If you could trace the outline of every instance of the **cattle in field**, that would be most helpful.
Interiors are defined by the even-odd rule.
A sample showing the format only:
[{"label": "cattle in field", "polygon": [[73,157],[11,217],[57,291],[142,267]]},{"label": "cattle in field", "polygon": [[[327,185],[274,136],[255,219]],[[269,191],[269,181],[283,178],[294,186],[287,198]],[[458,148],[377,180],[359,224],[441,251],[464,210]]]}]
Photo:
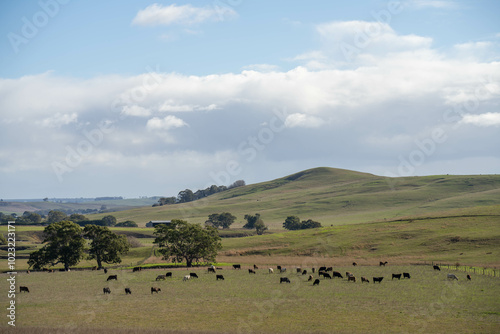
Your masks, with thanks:
[{"label": "cattle in field", "polygon": [[151,294],[155,293],[154,292],[158,294],[158,292],[162,291],[161,290],[160,288],[152,287],[151,288]]},{"label": "cattle in field", "polygon": [[194,278],[198,278],[198,275],[195,273],[190,273],[189,276]]},{"label": "cattle in field", "polygon": [[351,282],[356,282],[356,280],[355,276],[351,276],[353,275],[349,276],[348,277],[348,282],[353,281]]},{"label": "cattle in field", "polygon": [[165,280],[166,279],[166,275],[159,275],[156,277],[156,281],[161,280]]},{"label": "cattle in field", "polygon": [[254,264],[253,266],[254,270],[257,270],[258,268],[258,266]]},{"label": "cattle in field", "polygon": [[373,277],[373,283],[379,282],[378,283],[380,284],[384,277]]},{"label": "cattle in field", "polygon": [[130,288],[125,288],[125,293],[127,294],[131,294],[131,292]]},{"label": "cattle in field", "polygon": [[106,269],[104,269],[104,273],[107,274],[108,272],[108,270]]},{"label": "cattle in field", "polygon": [[403,272],[403,278],[406,278],[410,279],[410,273],[407,273]]},{"label": "cattle in field", "polygon": [[298,267],[297,266],[296,271],[297,273],[301,273],[302,269]]},{"label": "cattle in field", "polygon": [[133,272],[141,271],[142,269],[142,267],[134,267],[133,270]]},{"label": "cattle in field", "polygon": [[307,275],[307,270],[303,270],[302,273],[302,275]]},{"label": "cattle in field", "polygon": [[103,293],[106,294],[110,294],[111,293],[110,288],[106,287],[107,288],[103,288]]},{"label": "cattle in field", "polygon": [[319,285],[320,281],[319,279],[315,279],[314,283],[313,281],[313,287],[315,285]]},{"label": "cattle in field", "polygon": [[280,284],[284,282],[285,283],[291,283],[289,279],[290,278],[285,277],[281,277],[280,280]]},{"label": "cattle in field", "polygon": [[389,262],[386,261],[384,262],[380,261],[379,264],[379,266],[384,266]]},{"label": "cattle in field", "polygon": [[449,279],[458,280],[458,277],[454,274],[447,274],[447,278]]},{"label": "cattle in field", "polygon": [[308,280],[309,281],[313,280],[313,275],[309,275]]},{"label": "cattle in field", "polygon": [[186,275],[183,277],[183,281],[186,281],[190,279],[192,277],[190,275]]},{"label": "cattle in field", "polygon": [[313,274],[315,273],[315,268],[314,267],[311,269]]},{"label": "cattle in field", "polygon": [[248,269],[249,274],[256,274],[255,270],[252,269]]},{"label": "cattle in field", "polygon": [[352,263],[353,266],[357,266],[357,263],[355,262]]},{"label": "cattle in field", "polygon": [[216,280],[224,280],[224,279],[223,275],[216,275]]},{"label": "cattle in field", "polygon": [[369,283],[369,280],[365,277],[361,277],[361,281],[362,283],[365,282]]},{"label": "cattle in field", "polygon": [[403,274],[399,273],[401,274],[392,274],[392,281],[395,277],[396,278],[399,280],[401,279],[401,275]]},{"label": "cattle in field", "polygon": [[239,264],[233,264],[233,269],[241,269],[241,265]]},{"label": "cattle in field", "polygon": [[93,271],[97,270],[97,266],[93,266],[95,267],[92,267],[92,271]]},{"label": "cattle in field", "polygon": [[354,275],[350,272],[346,272],[346,277],[349,277]]},{"label": "cattle in field", "polygon": [[216,273],[215,268],[209,267],[208,269],[208,273],[215,273],[215,271]]},{"label": "cattle in field", "polygon": [[268,268],[269,274],[275,273],[274,272],[273,268],[269,268],[269,270]]},{"label": "cattle in field", "polygon": [[325,278],[331,279],[332,278],[330,274],[325,272],[322,272],[322,276]]},{"label": "cattle in field", "polygon": [[333,271],[333,267],[328,267],[327,269],[326,267],[326,272],[328,272]]},{"label": "cattle in field", "polygon": [[281,270],[282,267],[279,265],[277,266],[277,270]]},{"label": "cattle in field", "polygon": [[172,277],[172,272],[168,272],[164,275],[167,277]]},{"label": "cattle in field", "polygon": [[333,275],[334,279],[336,277],[340,278],[344,278],[343,277],[340,272],[334,271],[333,270]]},{"label": "cattle in field", "polygon": [[110,275],[109,277],[108,275],[107,281],[113,280],[117,280],[117,275]]},{"label": "cattle in field", "polygon": [[318,271],[326,271],[327,267],[326,269],[326,266],[321,266],[323,267],[320,267]]},{"label": "cattle in field", "polygon": [[24,286],[20,286],[20,292],[28,292],[28,293],[30,292],[28,287]]},{"label": "cattle in field", "polygon": [[440,271],[440,267],[437,265],[433,265],[433,269],[436,270]]},{"label": "cattle in field", "polygon": [[470,274],[467,274],[467,280],[469,280],[470,282],[471,278]]},{"label": "cattle in field", "polygon": [[285,273],[287,269],[284,267],[283,266],[280,270],[280,273]]}]

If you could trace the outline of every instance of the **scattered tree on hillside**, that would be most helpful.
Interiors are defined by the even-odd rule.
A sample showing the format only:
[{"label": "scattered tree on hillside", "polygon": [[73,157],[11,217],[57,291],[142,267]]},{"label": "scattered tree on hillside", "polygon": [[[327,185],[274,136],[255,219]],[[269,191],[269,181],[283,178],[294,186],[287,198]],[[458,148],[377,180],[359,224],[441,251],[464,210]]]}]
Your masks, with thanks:
[{"label": "scattered tree on hillside", "polygon": [[194,262],[198,262],[201,259],[207,262],[214,262],[218,252],[222,248],[220,236],[215,228],[208,226],[204,228],[197,224],[190,224],[183,220],[179,220],[173,219],[169,225],[161,224],[155,227],[155,233],[156,237],[154,243],[159,245],[161,253],[166,260],[171,259],[177,262],[185,260],[188,267],[191,267]]},{"label": "scattered tree on hillside", "polygon": [[232,183],[232,184],[228,186],[228,189],[230,189],[238,187],[245,186],[246,184],[244,180],[238,180]]},{"label": "scattered tree on hillside", "polygon": [[300,217],[294,216],[288,216],[283,224],[283,228],[290,230],[296,230],[305,229],[316,228],[321,227],[321,223],[314,221],[310,219],[301,222],[299,218]]},{"label": "scattered tree on hillside", "polygon": [[255,223],[260,219],[260,215],[261,214],[257,213],[254,215],[246,214],[244,217],[244,218],[247,222],[243,227],[243,228],[248,229],[254,229],[255,227]]},{"label": "scattered tree on hillside", "polygon": [[192,191],[193,190],[187,189],[186,190],[180,191],[178,194],[177,199],[177,203],[181,203],[190,202],[194,200],[194,195]]},{"label": "scattered tree on hillside", "polygon": [[69,216],[69,220],[75,223],[83,222],[85,221],[89,221],[89,219],[83,215],[82,214],[74,213]]},{"label": "scattered tree on hillside", "polygon": [[66,212],[65,214],[64,212],[57,210],[50,210],[47,217],[47,222],[50,224],[66,220],[67,218]]},{"label": "scattered tree on hillside", "polygon": [[42,248],[31,253],[28,262],[29,267],[38,270],[47,265],[53,266],[60,263],[64,265],[66,271],[71,266],[77,265],[83,257],[86,243],[82,235],[82,229],[76,224],[70,221],[61,221],[52,223],[45,228],[43,233],[44,237],[43,243],[47,243]]},{"label": "scattered tree on hillside", "polygon": [[100,220],[104,223],[101,224],[104,226],[115,226],[117,222],[116,218],[115,217],[111,215],[108,215],[104,217]]},{"label": "scattered tree on hillside", "polygon": [[268,231],[268,227],[264,224],[263,220],[259,218],[255,224],[254,225],[255,228],[258,235],[262,235],[267,229]]},{"label": "scattered tree on hillside", "polygon": [[120,255],[128,252],[130,246],[127,239],[124,235],[119,236],[112,232],[106,226],[86,225],[84,229],[84,237],[91,240],[89,251],[89,260],[95,259],[100,270],[103,262],[108,264],[115,263],[121,263]]},{"label": "scattered tree on hillside", "polygon": [[236,217],[228,212],[224,212],[219,214],[216,213],[209,215],[208,219],[205,223],[206,225],[210,225],[217,228],[222,227],[223,229],[227,229],[231,226],[230,225],[234,223]]},{"label": "scattered tree on hillside", "polygon": [[133,221],[127,220],[129,221],[121,222],[116,224],[115,227],[138,227],[137,223],[136,223]]}]

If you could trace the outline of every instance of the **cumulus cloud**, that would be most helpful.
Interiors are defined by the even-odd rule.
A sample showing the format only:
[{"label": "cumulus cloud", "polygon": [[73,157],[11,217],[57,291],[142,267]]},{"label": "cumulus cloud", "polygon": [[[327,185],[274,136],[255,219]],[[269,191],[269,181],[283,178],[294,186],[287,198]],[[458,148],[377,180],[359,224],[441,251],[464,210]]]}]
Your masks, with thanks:
[{"label": "cumulus cloud", "polygon": [[475,115],[469,114],[464,115],[461,121],[461,123],[466,124],[470,124],[475,125],[480,127],[499,126],[500,126],[500,113],[488,112],[490,113],[479,114]]},{"label": "cumulus cloud", "polygon": [[153,4],[139,11],[131,22],[136,25],[190,25],[202,23],[206,21],[223,21],[237,16],[237,13],[233,9],[226,7],[214,5],[215,6],[195,7],[189,4],[180,6],[173,4],[166,6],[159,4]]},{"label": "cumulus cloud", "polygon": [[124,106],[122,109],[122,113],[125,115],[129,116],[133,116],[146,117],[151,115],[151,111],[148,109],[137,105],[134,105],[130,106]]},{"label": "cumulus cloud", "polygon": [[76,113],[66,114],[56,113],[55,115],[44,119],[38,122],[37,123],[41,125],[43,127],[61,127],[61,126],[76,122],[78,117]]},{"label": "cumulus cloud", "polygon": [[149,120],[148,121],[146,127],[149,130],[169,130],[174,128],[178,128],[182,127],[187,126],[187,123],[183,121],[183,120],[172,115],[169,115],[163,118],[155,117]]},{"label": "cumulus cloud", "polygon": [[290,128],[299,127],[311,128],[315,128],[319,127],[324,124],[323,120],[317,117],[310,115],[299,113],[293,113],[295,114],[288,115],[285,121],[285,126]]}]

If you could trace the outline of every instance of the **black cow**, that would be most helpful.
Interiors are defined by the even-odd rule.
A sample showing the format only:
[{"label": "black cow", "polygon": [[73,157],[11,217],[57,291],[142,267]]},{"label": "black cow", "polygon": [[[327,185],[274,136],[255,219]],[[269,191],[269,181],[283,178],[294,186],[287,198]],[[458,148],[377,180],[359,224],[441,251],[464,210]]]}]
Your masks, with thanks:
[{"label": "black cow", "polygon": [[107,274],[108,272],[108,270],[106,269],[104,269],[104,273]]},{"label": "black cow", "polygon": [[313,281],[313,287],[315,285],[319,285],[320,281],[319,279],[315,279],[314,283]]},{"label": "black cow", "polygon": [[467,280],[469,280],[470,282],[471,278],[470,274],[467,274]]},{"label": "black cow", "polygon": [[410,273],[405,273],[404,271],[403,276],[403,278],[407,278],[410,279]]},{"label": "black cow", "polygon": [[302,269],[300,268],[296,268],[296,272],[299,273],[301,273]]},{"label": "black cow", "polygon": [[357,263],[355,262],[352,263],[353,266],[357,266]]},{"label": "black cow", "polygon": [[256,274],[255,270],[252,269],[248,269],[249,274]]},{"label": "black cow", "polygon": [[209,267],[208,269],[208,273],[215,273],[215,271],[216,273],[215,268]]},{"label": "black cow", "polygon": [[324,278],[332,279],[331,275],[329,273],[323,272],[322,275]]},{"label": "black cow", "polygon": [[291,283],[289,279],[290,278],[285,277],[281,277],[280,280],[280,284],[284,282],[287,283]]},{"label": "black cow", "polygon": [[224,280],[224,279],[223,275],[216,275],[216,280]]},{"label": "black cow", "polygon": [[333,271],[333,267],[328,267],[326,270],[326,272]]},{"label": "black cow", "polygon": [[241,265],[239,264],[233,264],[233,268],[236,269],[241,269]]},{"label": "black cow", "polygon": [[258,268],[258,266],[254,264],[253,266],[256,271]]},{"label": "black cow", "polygon": [[125,288],[125,293],[127,294],[131,294],[131,292],[130,288]]},{"label": "black cow", "polygon": [[161,280],[165,280],[166,278],[166,276],[164,275],[159,275],[156,277],[156,281]]},{"label": "black cow", "polygon": [[117,275],[110,275],[109,277],[108,275],[107,281],[113,280],[117,280]]},{"label": "black cow", "polygon": [[437,265],[433,265],[433,269],[436,270],[440,271],[440,267]]},{"label": "black cow", "polygon": [[365,277],[361,277],[361,281],[362,283],[365,282],[369,283],[369,280]]},{"label": "black cow", "polygon": [[307,270],[303,270],[302,273],[302,275],[307,275]]},{"label": "black cow", "polygon": [[384,262],[380,261],[379,264],[380,266],[384,266],[389,262],[386,261]]},{"label": "black cow", "polygon": [[168,272],[164,275],[167,277],[172,277],[172,272]]},{"label": "black cow", "polygon": [[326,269],[326,266],[322,266],[324,267],[320,267],[318,271],[326,271],[327,267]]},{"label": "black cow", "polygon": [[379,284],[380,284],[384,277],[373,277],[373,283],[379,282]]},{"label": "black cow", "polygon": [[340,272],[334,271],[333,270],[333,275],[334,279],[336,277],[344,279],[343,278],[343,277]]},{"label": "black cow", "polygon": [[309,275],[308,280],[309,281],[313,280],[313,275]]},{"label": "black cow", "polygon": [[133,272],[140,271],[142,270],[142,267],[134,267],[133,270]]},{"label": "black cow", "polygon": [[110,288],[106,287],[107,288],[103,288],[103,293],[106,294],[110,294],[111,293]]},{"label": "black cow", "polygon": [[160,288],[152,287],[151,288],[151,293],[152,295],[155,291],[158,295],[159,290],[160,291],[162,290]]},{"label": "black cow", "polygon": [[277,266],[277,270],[281,270],[282,267],[279,265]]},{"label": "black cow", "polygon": [[28,292],[28,293],[30,292],[28,287],[24,286],[20,286],[20,292]]},{"label": "black cow", "polygon": [[189,277],[198,278],[198,275],[195,273],[190,273],[189,275],[191,276]]},{"label": "black cow", "polygon": [[396,278],[399,280],[401,279],[401,275],[403,274],[392,274],[392,281],[395,277]]}]

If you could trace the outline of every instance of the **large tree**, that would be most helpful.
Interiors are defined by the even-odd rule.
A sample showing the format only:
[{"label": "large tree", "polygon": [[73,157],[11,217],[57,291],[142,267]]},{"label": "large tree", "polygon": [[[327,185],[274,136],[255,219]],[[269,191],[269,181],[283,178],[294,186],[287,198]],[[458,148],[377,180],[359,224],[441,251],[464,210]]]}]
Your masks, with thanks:
[{"label": "large tree", "polygon": [[231,224],[233,224],[236,218],[235,216],[228,212],[224,212],[219,214],[216,213],[209,215],[208,219],[205,223],[211,225],[217,228],[221,227],[225,229],[229,228]]},{"label": "large tree", "polygon": [[260,215],[261,214],[257,213],[254,215],[246,214],[244,217],[244,218],[247,222],[243,227],[243,228],[248,229],[254,229],[255,227],[255,223],[260,219]]},{"label": "large tree", "polygon": [[85,237],[91,240],[89,251],[89,259],[95,259],[100,270],[103,262],[108,264],[115,263],[121,263],[120,255],[128,253],[129,247],[129,243],[125,235],[118,236],[114,233],[104,226],[90,225],[86,225],[84,229],[84,237]]},{"label": "large tree", "polygon": [[301,228],[301,224],[300,219],[298,216],[288,216],[283,224],[283,228],[290,230],[297,230]]},{"label": "large tree", "polygon": [[42,248],[30,254],[28,265],[35,269],[39,269],[48,264],[52,266],[62,263],[66,271],[71,266],[77,265],[83,257],[86,243],[82,235],[82,229],[76,224],[70,221],[62,221],[49,224],[44,230],[44,238],[43,242],[46,243]]},{"label": "large tree", "polygon": [[61,211],[57,210],[50,210],[47,216],[47,221],[49,224],[63,221],[67,219],[67,214]]},{"label": "large tree", "polygon": [[154,241],[160,248],[160,252],[164,257],[165,260],[172,259],[176,262],[186,261],[186,266],[191,267],[194,262],[199,262],[200,259],[209,262],[214,262],[218,252],[222,248],[221,239],[217,230],[213,227],[208,226],[204,228],[197,224],[190,224],[183,220],[173,219],[170,224],[161,224],[156,226],[154,234],[157,236]]}]

